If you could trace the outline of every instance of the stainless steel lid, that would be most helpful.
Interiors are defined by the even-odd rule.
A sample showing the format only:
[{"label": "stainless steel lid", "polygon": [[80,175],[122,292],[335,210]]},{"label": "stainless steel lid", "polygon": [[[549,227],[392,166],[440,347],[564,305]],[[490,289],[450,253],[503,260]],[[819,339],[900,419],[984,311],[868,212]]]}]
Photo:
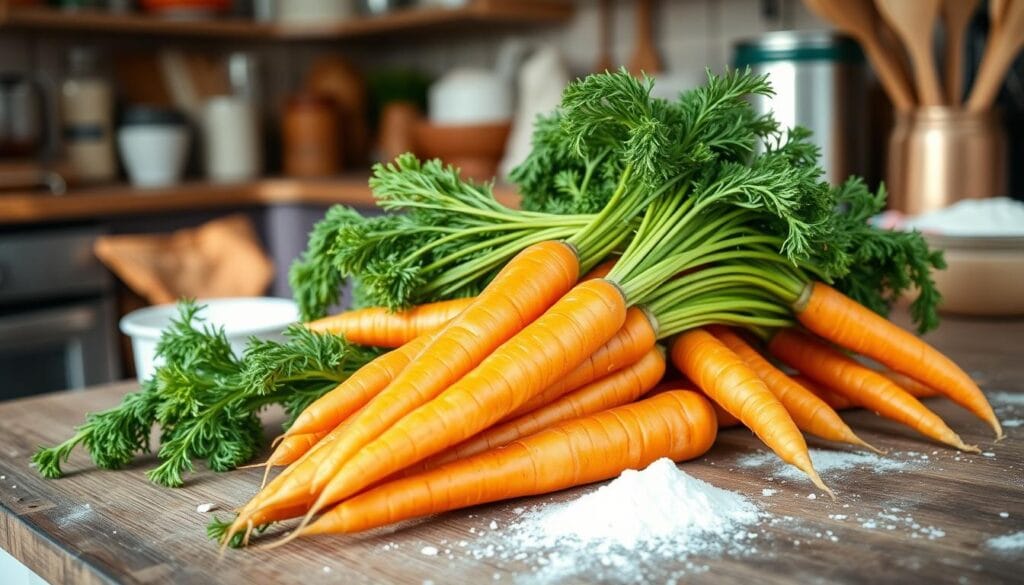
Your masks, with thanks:
[{"label": "stainless steel lid", "polygon": [[810,30],[806,31],[782,31],[772,32],[752,38],[740,40],[736,43],[734,65],[743,66],[778,61],[824,61],[858,63],[864,62],[864,56],[858,44],[851,38],[835,32],[826,30]]}]

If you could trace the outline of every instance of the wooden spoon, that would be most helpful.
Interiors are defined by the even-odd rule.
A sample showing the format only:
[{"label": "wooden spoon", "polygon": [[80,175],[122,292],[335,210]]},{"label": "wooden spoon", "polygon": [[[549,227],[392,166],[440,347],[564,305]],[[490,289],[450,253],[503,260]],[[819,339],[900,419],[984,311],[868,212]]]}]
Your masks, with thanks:
[{"label": "wooden spoon", "polygon": [[989,17],[990,25],[990,29],[996,28],[997,24],[1003,20],[1005,14],[1005,10],[1008,0],[988,0]]},{"label": "wooden spoon", "polygon": [[912,68],[904,45],[892,29],[884,19],[879,16],[876,21],[876,36],[881,47],[908,88],[912,88]]},{"label": "wooden spoon", "polygon": [[978,72],[975,82],[967,102],[967,109],[972,112],[981,112],[991,107],[997,95],[1006,72],[1024,43],[1024,0],[1018,0],[1014,2],[1005,2],[1001,21],[992,29]]},{"label": "wooden spoon", "polygon": [[960,106],[962,99],[963,51],[963,42],[967,26],[977,7],[979,0],[944,0],[942,6],[946,32],[945,40],[944,69],[945,94],[949,105]]},{"label": "wooden spoon", "polygon": [[875,0],[876,7],[906,46],[912,60],[914,76],[920,102],[924,106],[935,106],[944,104],[943,94],[938,79],[932,47],[932,36],[940,5],[940,0]]},{"label": "wooden spoon", "polygon": [[661,72],[663,66],[654,42],[652,29],[653,13],[653,0],[637,0],[636,5],[636,23],[637,27],[636,36],[636,46],[628,67],[629,72],[635,76],[645,73],[651,75]]},{"label": "wooden spoon", "polygon": [[612,0],[601,0],[599,6],[598,19],[599,17],[598,30],[598,58],[595,67],[595,73],[601,73],[613,70],[614,66],[612,54],[612,38],[613,34],[612,27],[613,15]]},{"label": "wooden spoon", "polygon": [[877,10],[871,0],[804,0],[805,4],[820,17],[857,40],[877,73],[886,92],[896,108],[902,111],[910,110],[914,105],[914,97],[912,89],[905,76],[901,75],[899,66],[890,53],[883,48],[876,34],[876,26],[880,20]]}]

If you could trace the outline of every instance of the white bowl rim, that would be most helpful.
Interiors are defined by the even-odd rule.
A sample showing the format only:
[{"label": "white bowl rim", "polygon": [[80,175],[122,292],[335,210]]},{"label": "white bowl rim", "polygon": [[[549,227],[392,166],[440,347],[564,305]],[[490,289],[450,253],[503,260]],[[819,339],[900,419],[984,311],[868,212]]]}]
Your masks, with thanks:
[{"label": "white bowl rim", "polygon": [[[219,306],[243,303],[266,309],[271,307],[282,312],[257,311],[253,314],[262,319],[257,323],[240,327],[217,323],[229,337],[238,337],[252,335],[270,330],[282,331],[299,317],[296,303],[292,299],[277,297],[223,297],[197,300],[196,305],[214,310]],[[119,321],[119,328],[125,334],[132,337],[156,339],[166,327],[171,318],[178,316],[177,303],[169,303],[141,308],[126,315]],[[289,318],[285,320],[278,317],[288,310]],[[155,319],[163,320],[161,325],[150,324]],[[202,318],[204,309],[197,314]],[[267,317],[277,317],[272,320]]]}]

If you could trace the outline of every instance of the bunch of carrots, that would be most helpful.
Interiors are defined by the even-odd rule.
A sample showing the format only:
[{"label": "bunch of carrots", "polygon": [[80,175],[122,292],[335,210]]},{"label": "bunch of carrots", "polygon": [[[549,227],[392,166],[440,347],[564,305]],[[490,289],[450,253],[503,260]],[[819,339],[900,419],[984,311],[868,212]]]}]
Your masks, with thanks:
[{"label": "bunch of carrots", "polygon": [[[872,449],[842,421],[835,409],[862,405],[959,449],[972,450],[917,399],[942,393],[978,413],[998,431],[998,424],[976,386],[950,383],[931,385],[938,375],[952,381],[970,379],[928,345],[820,283],[815,283],[798,318],[808,328],[820,329],[819,323],[841,323],[827,340],[846,339],[855,332],[891,370],[875,372],[808,332],[789,327],[772,334],[767,348],[809,378],[796,380],[779,369],[737,330],[717,325],[692,329],[673,338],[670,360],[693,382],[677,381],[646,399],[636,401],[659,385],[666,372],[666,359],[651,321],[643,311],[630,310],[616,335],[551,384],[528,398],[515,390],[524,386],[472,384],[477,400],[463,403],[470,394],[447,393],[419,408],[337,465],[336,449],[359,420],[377,404],[403,372],[416,365],[406,350],[420,356],[483,298],[462,301],[465,310],[454,317],[444,317],[452,302],[425,305],[405,313],[393,314],[371,309],[348,312],[309,325],[316,328],[363,335],[380,343],[402,344],[384,356],[311,406],[290,429],[268,463],[289,466],[246,507],[224,537],[235,531],[317,512],[327,502],[334,505],[316,521],[291,534],[351,532],[485,502],[547,492],[604,479],[667,455],[678,461],[702,455],[712,444],[718,427],[744,423],[787,461],[806,471],[829,494],[814,472],[801,431],[829,440]],[[905,343],[923,359],[901,363],[893,357]],[[543,374],[517,367],[519,380],[533,380]],[[539,358],[541,367],[557,368],[550,350]],[[715,416],[704,396],[711,398],[719,415]],[[484,405],[491,404],[505,415],[496,415]],[[650,436],[665,441],[651,447]],[[550,311],[520,332],[529,330]]]},{"label": "bunch of carrots", "polygon": [[[840,291],[843,286],[870,304],[913,283],[923,288],[914,315],[928,322],[935,311],[928,270],[939,262],[916,235],[889,235],[868,227],[863,219],[885,200],[854,180],[836,189],[821,182],[814,149],[799,131],[782,138],[770,121],[751,114],[744,96],[768,91],[763,79],[740,73],[717,79],[674,104],[649,97],[650,85],[620,72],[589,77],[570,86],[559,114],[561,139],[542,123],[530,165],[582,163],[554,181],[567,197],[576,197],[601,180],[599,211],[558,220],[548,211],[515,218],[439,170],[406,157],[376,171],[377,186],[406,185],[405,206],[436,207],[448,191],[473,194],[458,200],[468,225],[456,233],[424,224],[408,244],[422,258],[442,254],[424,266],[408,262],[395,271],[378,263],[363,276],[375,292],[395,300],[313,321],[307,327],[363,344],[391,348],[304,409],[278,443],[266,466],[286,466],[231,521],[210,527],[224,545],[248,542],[254,530],[294,518],[298,523],[276,545],[304,535],[353,532],[476,504],[558,490],[610,478],[665,456],[679,462],[703,454],[713,444],[719,426],[742,424],[830,495],[813,466],[803,433],[872,450],[838,415],[835,409],[861,405],[959,450],[974,450],[917,398],[937,394],[951,398],[1003,434],[981,390],[957,365],[918,338]],[[355,234],[350,228],[335,242],[319,237],[317,246],[345,262],[307,266],[301,274],[352,273],[362,256],[343,249],[358,236],[403,246],[401,229]],[[474,296],[417,305],[396,312],[411,283],[429,279],[431,290],[469,291],[468,265],[490,267],[502,258],[501,267]],[[663,384],[670,361],[686,379]],[[486,232],[502,243],[489,246],[465,234]],[[885,369],[869,369],[850,354],[873,359]],[[779,361],[800,374],[797,378],[778,367]]]}]

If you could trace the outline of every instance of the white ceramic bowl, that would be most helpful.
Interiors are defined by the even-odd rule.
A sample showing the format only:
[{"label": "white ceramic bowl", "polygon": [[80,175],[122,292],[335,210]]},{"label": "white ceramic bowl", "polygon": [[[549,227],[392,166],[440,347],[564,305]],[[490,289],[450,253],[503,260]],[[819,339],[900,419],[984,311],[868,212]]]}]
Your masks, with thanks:
[{"label": "white ceramic bowl", "polygon": [[932,273],[943,299],[939,309],[945,313],[978,316],[1024,316],[1024,237],[1009,236],[991,237],[973,237],[924,234],[930,245],[944,251],[948,269]]},{"label": "white ceramic bowl", "polygon": [[[265,297],[240,297],[202,300],[197,303],[205,307],[197,314],[206,323],[223,328],[235,354],[240,357],[249,339],[253,336],[267,340],[283,340],[283,331],[290,324],[297,321],[299,317],[297,306],[289,299]],[[176,304],[166,304],[136,310],[120,319],[120,328],[123,333],[130,336],[137,375],[140,382],[150,377],[159,363],[155,357],[156,345],[161,333],[179,314]]]},{"label": "white ceramic bowl", "polygon": [[503,123],[509,122],[513,116],[512,89],[501,77],[490,71],[471,68],[459,68],[449,72],[431,86],[428,91],[428,116],[431,123],[441,125],[473,125]]}]

